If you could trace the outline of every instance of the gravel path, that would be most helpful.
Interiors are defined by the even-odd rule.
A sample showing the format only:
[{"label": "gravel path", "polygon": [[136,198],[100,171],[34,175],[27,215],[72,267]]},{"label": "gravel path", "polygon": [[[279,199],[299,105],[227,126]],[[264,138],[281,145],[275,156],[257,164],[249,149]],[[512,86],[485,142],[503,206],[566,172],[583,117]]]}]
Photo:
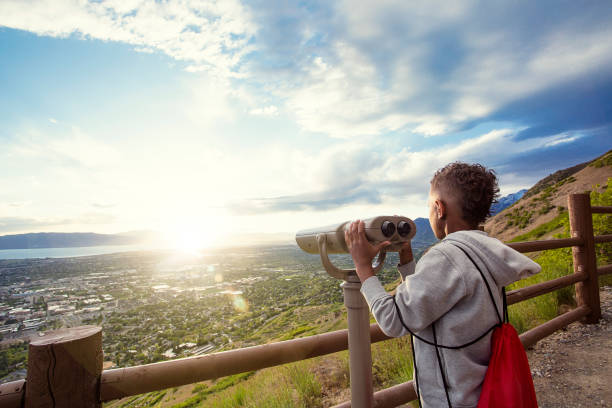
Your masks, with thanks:
[{"label": "gravel path", "polygon": [[574,323],[537,343],[532,350],[527,351],[540,408],[604,407],[612,408],[612,287],[607,286],[600,289],[602,317],[598,324],[590,325]]}]

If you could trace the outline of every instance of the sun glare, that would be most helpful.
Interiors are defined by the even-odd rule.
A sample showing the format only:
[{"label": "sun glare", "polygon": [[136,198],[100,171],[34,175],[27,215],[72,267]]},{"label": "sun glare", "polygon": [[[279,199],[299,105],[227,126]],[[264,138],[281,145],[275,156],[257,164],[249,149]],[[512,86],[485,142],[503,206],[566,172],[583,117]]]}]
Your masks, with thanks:
[{"label": "sun glare", "polygon": [[196,255],[202,250],[215,244],[215,236],[205,231],[192,229],[182,229],[174,231],[170,234],[168,244],[172,249],[187,253]]}]

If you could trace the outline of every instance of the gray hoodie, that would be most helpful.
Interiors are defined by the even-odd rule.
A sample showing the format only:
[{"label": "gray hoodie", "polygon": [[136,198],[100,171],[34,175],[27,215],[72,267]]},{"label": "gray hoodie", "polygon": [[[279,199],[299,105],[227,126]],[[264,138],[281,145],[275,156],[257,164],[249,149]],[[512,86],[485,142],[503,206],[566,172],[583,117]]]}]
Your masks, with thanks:
[{"label": "gray hoodie", "polygon": [[[403,281],[397,288],[395,298],[404,321],[409,328],[419,336],[433,342],[431,325],[435,324],[437,343],[447,346],[458,346],[474,340],[499,321],[481,275],[463,251],[455,245],[461,246],[478,265],[486,277],[493,292],[500,316],[502,312],[501,287],[541,271],[540,265],[483,232],[473,230],[453,232],[428,251],[415,266],[414,261],[399,268]],[[477,406],[482,384],[489,362],[491,348],[490,333],[473,345],[456,350],[439,348],[452,406],[457,408]],[[420,395],[423,407],[447,407],[447,403],[442,379],[434,347],[415,338],[415,351]],[[408,333],[399,320],[392,296],[385,291],[377,277],[369,277],[362,285],[362,292],[376,320],[385,334],[394,337],[402,336]]]}]

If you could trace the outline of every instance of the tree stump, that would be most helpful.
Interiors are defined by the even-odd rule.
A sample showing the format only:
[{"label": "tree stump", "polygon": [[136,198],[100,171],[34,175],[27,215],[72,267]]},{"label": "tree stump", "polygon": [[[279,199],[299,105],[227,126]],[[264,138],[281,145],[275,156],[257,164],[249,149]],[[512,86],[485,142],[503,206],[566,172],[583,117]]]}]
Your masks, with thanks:
[{"label": "tree stump", "polygon": [[103,359],[102,350],[102,332],[100,327],[92,326],[83,326],[47,332],[44,336],[31,341],[29,348],[26,390],[25,407],[81,407],[86,408],[93,407],[97,408],[102,407],[99,398],[99,383],[101,375]]}]

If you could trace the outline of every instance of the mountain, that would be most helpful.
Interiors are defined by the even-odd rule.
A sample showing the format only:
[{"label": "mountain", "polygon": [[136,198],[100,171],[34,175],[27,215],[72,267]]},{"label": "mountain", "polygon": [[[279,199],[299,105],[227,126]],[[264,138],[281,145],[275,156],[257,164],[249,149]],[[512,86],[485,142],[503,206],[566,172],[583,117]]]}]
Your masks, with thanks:
[{"label": "mountain", "polygon": [[[522,196],[519,200],[487,220],[485,224],[485,231],[491,235],[503,241],[507,242],[540,226],[549,223],[567,211],[567,199],[570,194],[587,192],[596,189],[600,191],[606,188],[608,181],[612,176],[612,150],[591,161],[557,171],[539,181]],[[546,232],[539,233],[536,239],[546,239],[559,232],[562,227],[559,223],[557,227],[546,228]]]},{"label": "mountain", "polygon": [[523,189],[515,193],[509,194],[501,198],[495,203],[492,204],[491,209],[491,216],[493,216],[504,210],[506,208],[510,206],[523,197],[523,195],[529,190]]},{"label": "mountain", "polygon": [[115,245],[129,245],[142,243],[146,233],[142,232],[119,234],[76,233],[52,233],[32,233],[0,236],[0,250],[9,249],[57,248],[80,247]]},{"label": "mountain", "polygon": [[428,219],[422,218],[417,218],[413,220],[415,222],[417,229],[413,242],[418,243],[423,247],[427,247],[432,244],[438,241],[434,234],[432,230]]}]

